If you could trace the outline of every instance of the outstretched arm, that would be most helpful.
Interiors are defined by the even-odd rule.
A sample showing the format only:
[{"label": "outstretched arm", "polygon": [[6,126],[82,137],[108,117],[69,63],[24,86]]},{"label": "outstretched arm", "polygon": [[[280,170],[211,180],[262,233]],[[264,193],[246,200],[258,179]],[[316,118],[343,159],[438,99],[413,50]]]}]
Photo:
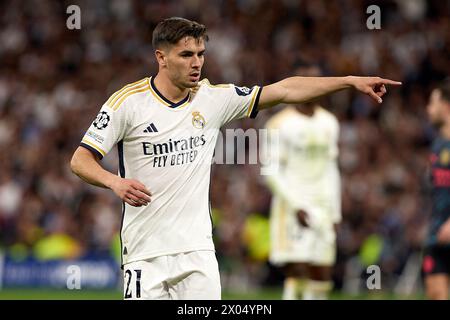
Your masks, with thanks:
[{"label": "outstretched arm", "polygon": [[356,89],[370,96],[379,103],[383,102],[381,98],[386,92],[386,85],[401,85],[401,82],[385,79],[378,77],[358,77],[354,76],[340,77],[302,77],[297,76],[290,77],[280,81],[264,87],[262,91],[258,106],[259,110],[271,107],[280,103],[293,104],[303,103],[329,94],[343,89],[352,88]]},{"label": "outstretched arm", "polygon": [[119,197],[125,202],[133,206],[137,207],[148,204],[151,200],[150,198],[151,194],[143,184],[136,180],[122,178],[106,170],[99,164],[98,160],[91,151],[88,150],[83,147],[78,147],[73,156],[70,165],[73,172],[83,180],[90,184],[101,187],[109,188]]}]

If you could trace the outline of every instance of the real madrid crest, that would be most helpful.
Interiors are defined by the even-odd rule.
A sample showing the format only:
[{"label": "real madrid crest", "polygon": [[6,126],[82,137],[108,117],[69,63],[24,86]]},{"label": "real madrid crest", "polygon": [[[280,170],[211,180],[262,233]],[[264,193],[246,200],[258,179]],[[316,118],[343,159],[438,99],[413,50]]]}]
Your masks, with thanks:
[{"label": "real madrid crest", "polygon": [[191,113],[193,117],[192,119],[192,123],[195,128],[202,129],[205,127],[206,123],[206,121],[204,117],[197,111],[195,111]]}]

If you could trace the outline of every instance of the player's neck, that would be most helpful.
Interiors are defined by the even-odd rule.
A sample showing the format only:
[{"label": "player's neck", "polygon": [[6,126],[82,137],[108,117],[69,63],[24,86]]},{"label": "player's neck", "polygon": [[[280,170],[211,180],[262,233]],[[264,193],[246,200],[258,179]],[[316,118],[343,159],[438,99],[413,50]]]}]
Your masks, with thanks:
[{"label": "player's neck", "polygon": [[177,86],[171,82],[169,78],[158,73],[154,78],[154,85],[163,96],[167,99],[175,103],[185,98],[189,92],[189,88],[183,88]]}]

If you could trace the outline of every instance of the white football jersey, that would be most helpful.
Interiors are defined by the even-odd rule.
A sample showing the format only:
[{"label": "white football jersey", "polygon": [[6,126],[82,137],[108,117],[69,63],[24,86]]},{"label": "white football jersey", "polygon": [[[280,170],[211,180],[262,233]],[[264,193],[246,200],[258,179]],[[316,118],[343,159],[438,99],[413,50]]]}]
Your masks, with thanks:
[{"label": "white football jersey", "polygon": [[320,107],[316,108],[314,114],[310,117],[302,114],[291,107],[287,107],[270,119],[265,127],[277,130],[279,138],[279,156],[280,169],[274,174],[268,177],[269,182],[276,187],[277,191],[288,201],[290,206],[301,208],[318,206],[330,209],[331,219],[335,222],[339,222],[341,215],[341,204],[340,179],[337,162],[338,152],[339,123],[333,114]]},{"label": "white football jersey", "polygon": [[211,164],[220,127],[235,119],[256,116],[258,102],[262,87],[256,86],[251,88],[235,86],[231,84],[213,86],[205,79],[180,102],[174,103],[165,98],[157,89],[151,77],[126,86],[112,95],[102,108],[83,138],[81,145],[92,151],[101,158],[117,143],[119,155],[119,173],[121,177],[136,179],[143,183],[152,193],[151,201],[147,206],[135,207],[123,203],[121,235],[123,264],[154,257],[198,250],[215,250],[212,238],[212,223],[210,214],[209,193]]}]

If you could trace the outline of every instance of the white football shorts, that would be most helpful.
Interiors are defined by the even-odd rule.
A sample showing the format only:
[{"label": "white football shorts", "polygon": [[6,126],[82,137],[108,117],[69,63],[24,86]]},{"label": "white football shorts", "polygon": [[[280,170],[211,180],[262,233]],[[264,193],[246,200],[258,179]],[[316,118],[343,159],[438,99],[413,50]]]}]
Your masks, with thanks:
[{"label": "white football shorts", "polygon": [[274,203],[272,210],[278,210],[271,218],[271,241],[270,262],[275,265],[283,265],[287,263],[308,263],[319,266],[330,266],[334,265],[336,258],[336,236],[333,224],[330,218],[331,215],[323,208],[317,207],[309,209],[310,221],[310,227],[304,227],[300,225],[295,214],[295,210],[280,203]]},{"label": "white football shorts", "polygon": [[124,266],[124,299],[129,300],[143,299],[144,300],[221,300],[221,291],[220,278],[218,264],[214,251],[202,250],[170,255],[160,256],[153,258],[129,263]]}]

